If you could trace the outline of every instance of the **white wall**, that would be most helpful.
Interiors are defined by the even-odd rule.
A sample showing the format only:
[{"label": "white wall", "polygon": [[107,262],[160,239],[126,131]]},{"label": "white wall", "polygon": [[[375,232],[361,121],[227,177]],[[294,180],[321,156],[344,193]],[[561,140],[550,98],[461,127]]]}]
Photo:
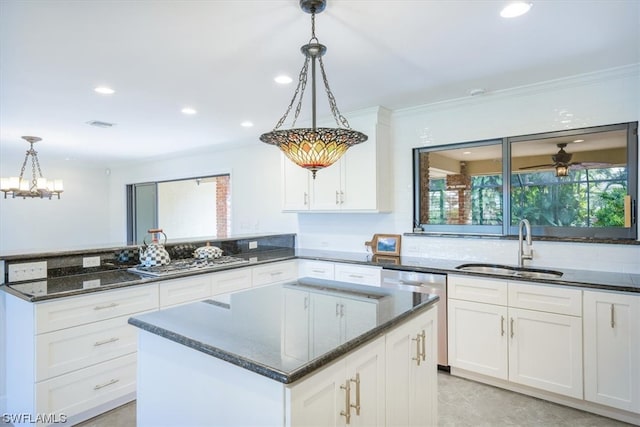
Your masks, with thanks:
[{"label": "white wall", "polygon": [[[0,196],[0,254],[39,252],[52,250],[80,248],[109,242],[109,177],[105,172],[105,168],[85,166],[73,160],[57,163],[49,161],[44,150],[38,155],[44,177],[63,178],[65,191],[59,199],[5,199]],[[0,175],[5,176],[13,176],[19,174],[24,155],[24,151],[21,156],[2,155],[0,161]]]},{"label": "white wall", "polygon": [[[62,176],[66,190],[61,200],[0,200],[0,252],[66,248],[126,241],[125,184],[225,173],[231,173],[232,205],[232,234],[248,234],[266,232],[297,232],[299,247],[364,252],[364,243],[375,233],[404,233],[412,230],[412,170],[411,149],[418,146],[435,145],[563,129],[567,113],[574,114],[568,127],[572,128],[640,120],[640,65],[623,68],[483,95],[395,111],[392,116],[393,178],[393,212],[386,214],[293,214],[281,212],[281,162],[279,150],[258,141],[257,136],[227,147],[182,154],[119,167],[111,166],[111,176],[104,175],[104,169],[89,170],[69,166],[55,170],[45,162],[46,174]],[[640,272],[640,246],[535,242],[536,256],[532,264],[592,269]],[[516,242],[500,240],[422,237],[404,236],[402,248],[403,255],[463,259],[477,259],[515,264]],[[1,172],[5,175],[5,163],[15,169],[21,159],[3,159]]]},{"label": "white wall", "polygon": [[[411,231],[413,215],[412,148],[567,129],[640,120],[640,67],[636,66],[617,69],[483,95],[395,111],[392,118],[394,162],[394,209],[391,215],[299,215],[299,245],[308,248],[331,248],[338,242],[342,250],[364,252],[364,241],[369,240],[375,232],[400,234]],[[640,246],[562,243],[558,242],[535,242],[536,255],[532,265],[635,272],[640,274]],[[451,259],[503,262],[513,264],[517,262],[517,242],[501,240],[422,237],[405,236],[402,243],[402,255]],[[570,123],[561,123],[569,117],[567,113],[572,114]]]},{"label": "white wall", "polygon": [[[260,142],[257,137],[247,141],[239,141],[237,145],[220,149],[201,150],[178,157],[156,158],[144,163],[137,163],[133,166],[126,166],[112,169],[110,195],[110,241],[126,241],[126,199],[125,188],[126,184],[229,173],[231,177],[231,235],[252,234],[264,232],[297,232],[296,214],[281,213],[281,165],[280,152],[277,148]],[[168,238],[172,239],[171,230],[165,228]]]}]

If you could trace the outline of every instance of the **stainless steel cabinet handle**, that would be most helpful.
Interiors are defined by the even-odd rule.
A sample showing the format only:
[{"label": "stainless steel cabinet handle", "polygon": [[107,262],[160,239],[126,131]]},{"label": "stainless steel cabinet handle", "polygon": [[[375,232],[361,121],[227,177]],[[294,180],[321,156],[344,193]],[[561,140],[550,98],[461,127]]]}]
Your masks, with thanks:
[{"label": "stainless steel cabinet handle", "polygon": [[422,330],[421,337],[421,349],[422,353],[421,355],[422,361],[425,361],[426,359],[426,334],[424,330]]},{"label": "stainless steel cabinet handle", "polygon": [[504,324],[505,319],[504,316],[501,316],[501,336],[504,336],[505,333]]},{"label": "stainless steel cabinet handle", "polygon": [[340,194],[340,203],[343,204],[344,204],[344,192],[341,191]]},{"label": "stainless steel cabinet handle", "polygon": [[345,417],[346,419],[346,424],[350,424],[350,416],[351,418],[350,411],[351,407],[350,398],[350,390],[351,392],[350,380],[347,380],[345,384],[340,386],[341,389],[345,390],[345,410],[340,412],[340,415]]},{"label": "stainless steel cabinet handle", "polygon": [[112,303],[107,305],[102,306],[98,306],[94,307],[94,310],[101,310],[111,308],[118,306],[118,304],[116,303]]},{"label": "stainless steel cabinet handle", "polygon": [[309,306],[309,297],[307,296],[305,296],[304,301],[304,309],[307,309]]},{"label": "stainless steel cabinet handle", "polygon": [[615,312],[614,304],[611,304],[610,309],[610,322],[611,328],[615,328],[615,315],[614,310]]},{"label": "stainless steel cabinet handle", "polygon": [[120,339],[117,337],[113,337],[111,338],[106,340],[95,342],[94,345],[96,347],[111,343],[118,341]]},{"label": "stainless steel cabinet handle", "polygon": [[340,304],[340,316],[343,317],[344,317],[344,304]]},{"label": "stainless steel cabinet handle", "polygon": [[513,338],[514,336],[514,320],[512,317],[510,320],[510,337]]},{"label": "stainless steel cabinet handle", "polygon": [[325,270],[316,269],[312,269],[311,272],[320,274],[324,274],[325,272]]},{"label": "stainless steel cabinet handle", "polygon": [[359,373],[356,373],[355,378],[350,380],[355,383],[356,387],[356,401],[355,405],[351,404],[350,407],[354,408],[356,411],[356,415],[360,416],[360,407],[361,409],[360,402],[360,377]]},{"label": "stainless steel cabinet handle", "polygon": [[306,192],[304,192],[304,204],[305,206],[308,205],[308,193]]},{"label": "stainless steel cabinet handle", "polygon": [[420,344],[421,339],[421,335],[417,333],[416,338],[412,338],[412,341],[416,341],[416,357],[415,357],[411,359],[417,361],[417,366],[420,366],[421,362],[421,353],[420,355],[421,349],[421,342]]},{"label": "stainless steel cabinet handle", "polygon": [[348,277],[353,278],[361,279],[365,277],[364,276],[355,274],[349,274]]},{"label": "stainless steel cabinet handle", "polygon": [[270,276],[273,276],[271,277],[281,275],[284,273],[282,271],[278,271],[276,272],[270,272]]},{"label": "stainless steel cabinet handle", "polygon": [[94,390],[98,390],[103,388],[114,384],[120,381],[118,380],[120,379],[112,379],[108,382],[103,384],[96,385],[94,386]]},{"label": "stainless steel cabinet handle", "polygon": [[338,303],[336,303],[335,308],[335,313],[336,317],[340,316],[340,304]]},{"label": "stainless steel cabinet handle", "polygon": [[336,200],[336,205],[338,205],[340,203],[339,198],[339,193],[340,192],[336,191],[335,202]]}]

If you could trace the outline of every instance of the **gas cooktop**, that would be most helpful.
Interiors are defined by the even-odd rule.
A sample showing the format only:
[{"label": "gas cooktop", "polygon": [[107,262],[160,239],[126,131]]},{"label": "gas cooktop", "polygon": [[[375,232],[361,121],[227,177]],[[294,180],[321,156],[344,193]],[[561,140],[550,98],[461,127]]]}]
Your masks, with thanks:
[{"label": "gas cooktop", "polygon": [[156,277],[195,271],[202,270],[208,270],[225,267],[232,265],[248,263],[249,261],[245,259],[231,256],[222,256],[222,257],[210,259],[202,259],[192,258],[175,260],[164,266],[160,266],[146,267],[142,265],[138,265],[127,270],[142,275],[152,276]]}]

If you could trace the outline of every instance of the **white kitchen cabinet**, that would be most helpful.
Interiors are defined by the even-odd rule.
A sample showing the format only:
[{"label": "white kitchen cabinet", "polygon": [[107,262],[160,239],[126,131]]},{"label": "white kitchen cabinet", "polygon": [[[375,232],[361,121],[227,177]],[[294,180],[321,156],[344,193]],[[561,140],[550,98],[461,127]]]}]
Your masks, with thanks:
[{"label": "white kitchen cabinet", "polygon": [[252,287],[252,272],[251,268],[237,268],[226,271],[214,273],[211,274],[212,295],[224,294],[250,288]]},{"label": "white kitchen cabinet", "polygon": [[367,134],[369,138],[366,142],[353,146],[334,164],[317,172],[316,179],[311,179],[311,173],[294,164],[283,155],[283,210],[301,212],[383,212],[391,210],[390,169],[389,155],[390,137],[390,111],[379,107],[356,113],[350,118],[351,126]]},{"label": "white kitchen cabinet", "polygon": [[582,290],[502,280],[450,275],[447,282],[450,288],[448,324],[449,332],[449,362],[452,367],[562,395],[581,399],[583,395],[582,322]]},{"label": "white kitchen cabinet", "polygon": [[284,154],[281,154],[282,170],[282,183],[283,187],[282,198],[282,207],[283,211],[308,211],[310,208],[310,189],[311,173],[307,170],[297,165],[286,157]]},{"label": "white kitchen cabinet", "polygon": [[381,337],[372,342],[289,388],[291,411],[291,426],[343,426],[347,425],[360,426],[381,426],[385,424],[385,338]]},{"label": "white kitchen cabinet", "polygon": [[582,353],[582,319],[578,317],[513,308],[509,308],[509,380],[514,383],[521,384],[567,396],[583,399]]},{"label": "white kitchen cabinet", "polygon": [[508,380],[508,342],[507,327],[508,311],[506,306],[450,299],[448,306],[448,352],[450,365],[459,368],[504,380]]},{"label": "white kitchen cabinet", "polygon": [[[285,356],[296,360],[305,361],[309,359],[309,354],[310,294],[308,290],[303,290],[293,287],[285,287],[283,292],[282,315],[282,349]],[[295,318],[295,321],[290,320]]]},{"label": "white kitchen cabinet", "polygon": [[130,316],[159,308],[158,284],[150,284],[34,303],[11,296],[7,299],[7,340],[10,344],[7,354],[8,366],[12,367],[7,373],[7,412],[15,414],[65,414],[71,425],[109,410],[135,399],[136,361],[136,330],[126,322]]},{"label": "white kitchen cabinet", "polygon": [[334,262],[300,259],[299,258],[298,265],[299,277],[307,277],[330,280],[333,280],[335,276],[334,273]]},{"label": "white kitchen cabinet", "polygon": [[334,280],[339,281],[364,285],[375,286],[381,286],[381,276],[382,268],[380,267],[359,265],[342,263],[335,263],[334,268]]},{"label": "white kitchen cabinet", "polygon": [[582,290],[516,282],[509,282],[509,381],[579,399],[583,398],[582,317]]},{"label": "white kitchen cabinet", "polygon": [[437,330],[435,323],[437,316],[437,308],[433,308],[425,314],[402,325],[386,335],[386,426],[437,426],[437,398],[432,391],[437,389]]},{"label": "white kitchen cabinet", "polygon": [[195,276],[187,277],[159,282],[159,300],[160,308],[201,300],[208,298],[212,295],[211,274],[201,274]]},{"label": "white kitchen cabinet", "polygon": [[374,327],[377,323],[377,314],[379,307],[379,299],[370,299],[342,296],[337,293],[330,293],[310,292],[311,302],[311,356],[318,356],[330,349],[334,348],[347,341]]},{"label": "white kitchen cabinet", "polygon": [[584,328],[585,400],[640,414],[640,296],[631,294],[596,291],[584,291]]},{"label": "white kitchen cabinet", "polygon": [[252,268],[252,286],[255,287],[263,286],[273,284],[295,281],[297,278],[297,264],[296,260],[288,260],[280,262],[270,263]]},{"label": "white kitchen cabinet", "polygon": [[298,260],[298,265],[299,277],[307,277],[338,281],[363,285],[374,286],[381,287],[381,278],[382,268],[377,266],[370,266],[347,263],[332,262],[328,261],[306,260]]}]

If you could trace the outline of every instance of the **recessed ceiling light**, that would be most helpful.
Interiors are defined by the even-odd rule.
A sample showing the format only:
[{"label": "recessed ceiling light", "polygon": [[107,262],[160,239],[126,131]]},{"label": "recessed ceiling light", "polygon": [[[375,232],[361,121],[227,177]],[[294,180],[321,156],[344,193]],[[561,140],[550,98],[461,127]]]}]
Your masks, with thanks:
[{"label": "recessed ceiling light", "polygon": [[181,111],[183,114],[190,115],[194,115],[198,112],[196,110],[190,107],[186,107],[181,110]]},{"label": "recessed ceiling light", "polygon": [[532,3],[523,1],[513,1],[506,5],[500,12],[500,16],[504,18],[511,18],[520,16],[528,12],[532,6]]},{"label": "recessed ceiling light", "polygon": [[577,139],[573,141],[573,143],[577,143],[584,142],[584,139]]},{"label": "recessed ceiling light", "polygon": [[469,91],[470,96],[475,96],[482,95],[486,93],[486,90],[483,88],[474,88]]},{"label": "recessed ceiling light", "polygon": [[288,84],[292,82],[293,81],[292,78],[286,75],[280,75],[276,77],[275,76],[274,80],[276,83],[283,84]]},{"label": "recessed ceiling light", "polygon": [[94,88],[94,91],[100,94],[106,95],[110,95],[115,93],[115,91],[111,88],[104,86],[101,86]]},{"label": "recessed ceiling light", "polygon": [[470,155],[471,153],[471,151],[465,151],[461,154],[466,155]]},{"label": "recessed ceiling light", "polygon": [[248,121],[243,121],[241,124],[242,127],[249,128],[254,126],[252,122]]}]

